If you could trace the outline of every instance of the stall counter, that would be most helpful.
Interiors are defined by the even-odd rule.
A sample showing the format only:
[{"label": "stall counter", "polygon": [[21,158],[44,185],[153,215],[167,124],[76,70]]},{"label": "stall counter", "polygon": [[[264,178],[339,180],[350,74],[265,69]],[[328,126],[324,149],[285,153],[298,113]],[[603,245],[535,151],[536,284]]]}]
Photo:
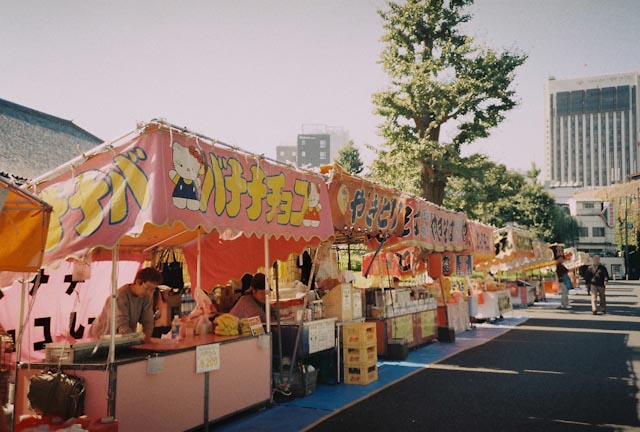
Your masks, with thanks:
[{"label": "stall counter", "polygon": [[[271,398],[271,344],[270,335],[243,337],[225,337],[213,335],[201,335],[175,343],[152,343],[140,345],[115,360],[115,416],[118,421],[118,429],[122,432],[147,430],[166,431],[188,430],[256,406],[266,405]],[[64,372],[84,377],[86,386],[85,414],[91,417],[99,418],[107,415],[107,400],[109,377],[108,366],[106,360],[102,362],[82,362],[60,365]],[[33,413],[29,410],[26,395],[28,391],[29,377],[56,365],[48,364],[20,366],[16,383],[16,418]],[[196,373],[196,347],[219,343],[219,369],[201,373]],[[156,359],[157,373],[148,373],[149,359]]]},{"label": "stall counter", "polygon": [[377,352],[379,356],[387,356],[387,348],[389,339],[396,339],[401,338],[407,341],[409,348],[413,348],[428,343],[436,339],[437,317],[437,309],[433,308],[417,312],[395,315],[394,317],[374,319],[370,318],[365,319],[368,322],[372,322],[376,323]]}]

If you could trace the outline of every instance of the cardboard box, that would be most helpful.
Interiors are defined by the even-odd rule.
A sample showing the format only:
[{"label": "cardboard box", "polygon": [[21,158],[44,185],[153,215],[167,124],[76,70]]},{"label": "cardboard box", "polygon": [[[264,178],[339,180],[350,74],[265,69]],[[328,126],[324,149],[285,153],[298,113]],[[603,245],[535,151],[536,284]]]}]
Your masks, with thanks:
[{"label": "cardboard box", "polygon": [[328,318],[337,318],[338,321],[343,322],[350,321],[353,319],[352,302],[352,289],[351,284],[345,284],[340,284],[331,289],[329,292],[322,297],[325,307],[325,316]]},{"label": "cardboard box", "polygon": [[362,298],[363,292],[358,289],[352,289],[352,319],[354,320],[359,319],[363,317],[363,305]]}]

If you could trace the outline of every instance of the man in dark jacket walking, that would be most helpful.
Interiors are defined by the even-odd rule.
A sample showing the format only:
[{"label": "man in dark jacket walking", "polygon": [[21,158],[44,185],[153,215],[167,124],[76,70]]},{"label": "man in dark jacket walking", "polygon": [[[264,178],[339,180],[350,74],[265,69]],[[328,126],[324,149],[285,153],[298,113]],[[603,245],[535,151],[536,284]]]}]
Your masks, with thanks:
[{"label": "man in dark jacket walking", "polygon": [[593,258],[593,264],[587,269],[585,277],[586,282],[591,286],[591,298],[592,312],[595,316],[598,311],[596,301],[598,296],[602,314],[606,314],[606,296],[605,291],[609,276],[608,272],[605,266],[600,263],[600,257],[596,254]]}]

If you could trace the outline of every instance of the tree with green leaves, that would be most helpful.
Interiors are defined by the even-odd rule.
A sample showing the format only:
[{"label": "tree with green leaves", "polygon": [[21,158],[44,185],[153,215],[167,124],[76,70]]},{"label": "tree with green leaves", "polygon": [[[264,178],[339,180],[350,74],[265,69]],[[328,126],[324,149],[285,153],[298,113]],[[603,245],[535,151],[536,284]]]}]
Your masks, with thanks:
[{"label": "tree with green leaves", "polygon": [[[384,22],[383,50],[380,61],[391,82],[388,89],[373,95],[376,112],[385,119],[379,130],[386,141],[379,149],[371,170],[375,179],[442,205],[448,178],[456,174],[465,162],[460,156],[461,147],[479,138],[487,137],[490,130],[504,120],[504,115],[516,105],[515,93],[511,86],[516,68],[525,62],[526,55],[513,51],[501,51],[475,46],[472,38],[462,33],[460,27],[472,17],[464,11],[473,0],[408,0],[402,3],[388,2],[388,9],[378,11]],[[441,127],[450,122],[456,125],[456,132],[450,142],[441,142]]]},{"label": "tree with green leaves", "polygon": [[353,140],[349,140],[343,147],[339,149],[336,160],[335,161],[343,168],[347,171],[352,174],[359,174],[363,171],[364,165],[361,159],[360,153],[358,147],[354,144]]},{"label": "tree with green leaves", "polygon": [[531,231],[545,241],[564,243],[569,246],[574,245],[578,238],[579,227],[577,221],[556,204],[554,198],[544,190],[537,179],[541,171],[535,165],[524,175],[507,169],[504,165],[495,163],[481,155],[475,155],[469,158],[469,163],[460,177],[453,177],[447,185],[445,207],[463,212],[473,219],[499,227],[504,226],[508,223],[515,223]]}]

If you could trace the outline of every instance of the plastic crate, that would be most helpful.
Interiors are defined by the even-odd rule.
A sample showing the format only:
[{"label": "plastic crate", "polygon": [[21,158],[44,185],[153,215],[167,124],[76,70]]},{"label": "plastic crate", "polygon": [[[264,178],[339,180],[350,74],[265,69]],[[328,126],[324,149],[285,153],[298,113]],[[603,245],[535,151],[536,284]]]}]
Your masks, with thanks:
[{"label": "plastic crate", "polygon": [[[318,374],[318,369],[314,369],[313,371],[308,371],[304,374],[301,370],[294,371],[292,378],[292,382],[289,382],[289,370],[284,371],[282,378],[284,383],[288,383],[294,397],[304,397],[310,395],[315,391]],[[281,383],[279,371],[272,374],[274,387],[278,387]]]},{"label": "plastic crate", "polygon": [[377,346],[375,343],[367,346],[357,347],[351,347],[345,346],[343,349],[343,360],[345,364],[349,364],[370,363],[377,360]]},{"label": "plastic crate", "polygon": [[344,384],[366,385],[378,380],[377,362],[370,362],[372,363],[349,364],[345,364],[344,369]]},{"label": "plastic crate", "polygon": [[375,323],[369,322],[365,322],[361,323],[357,323],[347,324],[343,326],[343,347],[363,347],[368,346],[377,342],[376,335],[376,328]]}]

